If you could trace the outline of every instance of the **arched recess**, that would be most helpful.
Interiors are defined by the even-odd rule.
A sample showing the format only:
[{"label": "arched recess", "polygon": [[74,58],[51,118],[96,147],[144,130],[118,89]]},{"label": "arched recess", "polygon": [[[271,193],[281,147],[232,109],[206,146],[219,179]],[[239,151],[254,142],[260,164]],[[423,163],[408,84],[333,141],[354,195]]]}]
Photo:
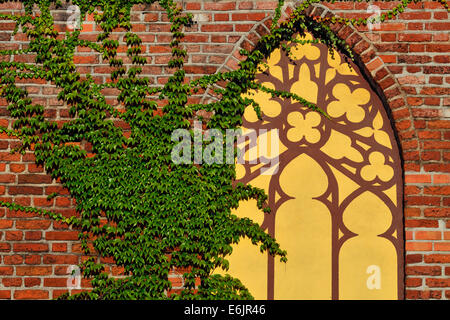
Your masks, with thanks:
[{"label": "arched recess", "polygon": [[[345,40],[355,54],[355,62],[360,69],[362,74],[383,101],[387,112],[392,118],[392,122],[396,129],[395,133],[398,137],[401,144],[405,144],[405,151],[416,150],[420,149],[421,145],[415,132],[415,125],[411,107],[407,102],[406,98],[408,95],[400,84],[395,75],[379,56],[378,50],[365,33],[359,29],[351,25],[341,24],[331,24],[330,27],[338,37]],[[239,54],[241,48],[251,51],[255,47],[262,36],[268,34],[272,22],[271,17],[268,17],[255,24],[251,31],[237,43],[233,51],[218,70],[220,72],[224,72],[237,69],[239,61],[243,61],[246,57]],[[310,16],[331,17],[335,15],[332,10],[321,4],[314,4],[308,8],[306,14]],[[282,11],[282,20],[287,19],[299,2],[287,3]],[[205,101],[214,98],[208,89],[201,100]],[[409,163],[405,163],[405,168],[410,165],[415,168],[413,162],[409,159]]]},{"label": "arched recess", "polygon": [[[403,179],[400,152],[390,120],[382,99],[367,80],[358,66],[352,63],[350,68],[341,53],[335,52],[333,60],[324,44],[294,45],[290,59],[282,49],[274,50],[268,59],[265,71],[257,75],[257,80],[265,86],[293,92],[316,104],[330,115],[330,120],[289,99],[274,98],[262,92],[249,93],[261,106],[263,118],[259,121],[251,105],[244,113],[243,129],[251,137],[242,146],[245,153],[245,163],[237,165],[237,180],[262,188],[267,192],[272,213],[264,216],[256,210],[256,203],[243,202],[235,214],[248,217],[260,223],[262,228],[275,237],[288,252],[288,264],[282,264],[244,240],[236,247],[230,258],[230,274],[242,280],[257,299],[403,299],[403,273]],[[252,140],[255,131],[259,139]]]}]

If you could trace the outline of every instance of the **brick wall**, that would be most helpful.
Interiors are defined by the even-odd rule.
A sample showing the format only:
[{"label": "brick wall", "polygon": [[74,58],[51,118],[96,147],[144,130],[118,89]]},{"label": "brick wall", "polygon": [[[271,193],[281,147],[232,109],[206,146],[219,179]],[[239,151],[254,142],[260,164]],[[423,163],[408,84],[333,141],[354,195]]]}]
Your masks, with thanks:
[{"label": "brick wall", "polygon": [[[406,299],[446,299],[450,298],[450,115],[450,63],[449,21],[447,12],[436,2],[424,1],[410,6],[397,19],[381,25],[380,29],[370,31],[365,27],[334,26],[335,32],[350,43],[388,101],[402,148],[405,174]],[[62,224],[27,213],[18,213],[0,208],[0,299],[49,299],[67,291],[68,266],[79,263],[83,258],[75,231]],[[184,8],[193,13],[198,23],[188,30],[185,42],[190,54],[186,69],[192,78],[199,75],[235,69],[240,58],[239,48],[250,49],[267,30],[275,1],[182,1]],[[9,154],[18,141],[1,134],[0,139],[0,199],[49,209],[68,215],[75,214],[74,201],[62,187],[33,163],[33,155]],[[170,71],[163,65],[168,61],[170,36],[166,17],[157,6],[139,5],[133,9],[133,29],[142,38],[148,64],[143,70],[155,86],[164,84]],[[24,83],[34,101],[47,106],[46,116],[62,122],[68,119],[67,109],[56,99],[57,89],[41,81]],[[109,67],[103,63],[101,56],[80,47],[75,61],[81,74],[90,74],[101,83],[109,77]],[[370,16],[366,3],[345,2],[318,6],[310,14],[327,15],[333,12],[348,17]],[[0,20],[0,47],[14,49],[24,45],[27,41],[21,33],[11,38],[13,26],[10,22]],[[82,37],[94,41],[97,31],[90,15],[83,26]],[[65,10],[54,11],[57,29],[64,31],[68,15]],[[6,126],[11,123],[4,101],[0,99],[0,125]],[[23,9],[19,2],[0,4],[0,12],[19,12]],[[391,8],[399,2],[372,2],[382,10]],[[114,104],[117,92],[109,89],[104,92],[109,102]],[[175,288],[182,286],[182,280],[175,272],[171,277]],[[120,275],[121,269],[109,264],[111,274]],[[29,61],[29,56],[8,57],[17,61]],[[45,198],[54,191],[60,195],[49,202]],[[210,96],[206,93],[195,98],[202,101]],[[90,285],[83,280],[82,287],[86,288]],[[294,4],[289,2],[286,11]]]}]

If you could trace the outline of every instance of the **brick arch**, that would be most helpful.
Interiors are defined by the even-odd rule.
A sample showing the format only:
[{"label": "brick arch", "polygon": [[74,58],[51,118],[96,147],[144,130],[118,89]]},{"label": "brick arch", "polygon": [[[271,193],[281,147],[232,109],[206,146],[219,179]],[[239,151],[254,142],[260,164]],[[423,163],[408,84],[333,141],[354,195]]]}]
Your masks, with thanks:
[{"label": "brick arch", "polygon": [[[385,106],[392,123],[396,137],[399,143],[402,159],[409,160],[413,150],[419,150],[420,145],[415,131],[412,111],[410,107],[407,103],[407,94],[402,87],[395,76],[380,57],[375,47],[367,37],[354,26],[335,24],[331,28],[341,39],[345,39],[355,53],[355,62],[361,70],[366,79],[371,85],[382,100]],[[261,37],[269,33],[272,17],[267,17],[254,25],[247,35],[237,42],[233,51],[227,58],[217,72],[224,72],[234,70],[238,68],[238,63],[246,58],[238,53],[242,49],[250,50],[255,47]],[[311,16],[319,16],[323,17],[334,16],[333,11],[322,5],[316,5],[309,7],[307,13]],[[291,13],[295,6],[291,3],[284,6],[281,20],[285,19]],[[203,102],[210,95],[206,92],[203,98]]]},{"label": "brick arch", "polygon": [[[332,29],[341,39],[345,39],[355,54],[355,63],[359,68],[361,73],[381,100],[391,122],[395,138],[399,147],[403,188],[405,183],[404,178],[404,173],[407,169],[404,162],[410,160],[410,154],[414,153],[418,154],[420,145],[414,126],[414,119],[412,109],[407,103],[407,93],[402,87],[395,75],[388,67],[379,55],[378,50],[364,34],[354,26],[342,25],[333,25]],[[240,49],[252,50],[263,36],[269,33],[273,17],[267,17],[255,25],[236,45],[234,50],[228,57],[218,72],[224,72],[236,70],[239,62],[245,60],[246,57],[239,54]],[[399,267],[402,271],[399,280],[401,284],[399,290],[399,299],[404,299],[406,295],[407,284],[405,270],[408,261],[404,261],[406,252],[405,247],[406,240],[404,236],[405,224],[401,236],[403,255]],[[309,8],[308,12],[309,16],[319,16],[323,17],[334,16],[333,11],[322,5],[316,5]],[[294,6],[292,4],[284,7],[283,18],[287,18]],[[402,189],[401,201],[404,202],[406,191]],[[403,205],[401,212],[405,215],[405,209]],[[204,99],[208,93],[206,92]]]}]

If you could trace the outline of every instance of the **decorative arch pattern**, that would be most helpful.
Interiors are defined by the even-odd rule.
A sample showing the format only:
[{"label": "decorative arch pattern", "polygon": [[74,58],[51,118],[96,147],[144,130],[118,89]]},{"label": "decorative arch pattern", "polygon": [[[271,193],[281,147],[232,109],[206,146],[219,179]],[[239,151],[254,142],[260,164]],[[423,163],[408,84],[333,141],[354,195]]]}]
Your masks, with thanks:
[{"label": "decorative arch pattern", "polygon": [[[357,66],[361,69],[374,90],[378,93],[387,107],[386,110],[391,114],[395,121],[394,123],[399,139],[402,145],[405,139],[408,145],[416,145],[420,147],[418,138],[414,133],[414,118],[412,114],[411,106],[407,103],[406,99],[407,95],[395,76],[378,55],[378,50],[371,42],[363,32],[361,32],[353,26],[340,24],[333,24],[329,27],[342,39],[345,39],[355,53]],[[238,62],[246,58],[238,53],[242,47],[248,51],[255,47],[261,37],[269,32],[271,21],[270,16],[256,23],[248,35],[236,43],[236,47],[218,71],[224,72],[238,68]],[[321,4],[314,4],[307,8],[307,15],[314,16],[329,17],[334,16],[333,10]],[[286,19],[295,6],[295,3],[287,3],[282,13],[282,19]],[[205,100],[212,98],[207,90],[203,98]]]},{"label": "decorative arch pattern", "polygon": [[[263,117],[260,121],[251,106],[246,109],[243,121],[244,131],[278,129],[278,135],[263,140],[278,139],[279,159],[275,167],[259,162],[237,166],[237,180],[265,189],[273,212],[261,218],[254,203],[244,202],[236,212],[239,216],[247,216],[259,222],[262,228],[277,239],[288,252],[288,263],[284,265],[274,260],[271,256],[263,255],[249,243],[243,242],[237,247],[231,257],[231,274],[240,278],[256,297],[262,299],[393,299],[403,298],[403,272],[402,171],[399,151],[392,127],[381,100],[354,64],[350,68],[337,51],[331,59],[327,46],[319,44],[293,46],[291,59],[278,48],[269,57],[266,70],[257,76],[257,80],[269,87],[293,92],[315,103],[330,115],[330,120],[288,99],[274,98],[262,92],[249,93],[261,106]],[[243,147],[246,160],[250,160],[253,149],[262,147],[259,143],[246,143]]]}]

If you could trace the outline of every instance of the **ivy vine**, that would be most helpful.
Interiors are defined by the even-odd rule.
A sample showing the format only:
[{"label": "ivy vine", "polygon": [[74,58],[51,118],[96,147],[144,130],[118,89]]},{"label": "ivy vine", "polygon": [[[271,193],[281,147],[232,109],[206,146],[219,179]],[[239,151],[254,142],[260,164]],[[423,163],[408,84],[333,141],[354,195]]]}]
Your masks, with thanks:
[{"label": "ivy vine", "polygon": [[[282,261],[287,261],[287,252],[254,221],[231,214],[241,200],[256,199],[261,214],[271,214],[264,191],[249,185],[235,184],[235,166],[231,164],[173,164],[170,154],[175,143],[170,138],[175,129],[192,130],[191,121],[199,110],[211,111],[212,115],[206,124],[208,128],[220,129],[226,138],[226,130],[241,127],[244,109],[251,104],[260,117],[258,103],[242,94],[252,89],[265,91],[273,95],[294,100],[312,109],[324,113],[319,107],[292,93],[272,90],[256,82],[255,76],[261,63],[275,49],[281,47],[289,53],[291,43],[306,43],[295,39],[295,34],[309,31],[319,41],[353,58],[351,48],[331,31],[330,24],[336,22],[355,25],[367,23],[366,19],[356,19],[310,17],[304,12],[308,7],[321,1],[307,0],[302,2],[286,21],[279,22],[284,1],[280,0],[273,17],[270,33],[263,36],[253,51],[240,50],[245,57],[237,70],[204,76],[194,81],[187,81],[184,65],[188,54],[183,45],[184,30],[194,23],[192,15],[185,12],[172,0],[72,0],[79,7],[83,18],[87,13],[94,14],[95,22],[101,29],[96,41],[83,40],[78,29],[61,36],[55,28],[51,9],[64,5],[61,0],[23,0],[25,14],[0,14],[0,18],[15,21],[17,31],[25,33],[29,41],[26,48],[15,50],[0,50],[0,55],[30,54],[34,56],[34,64],[2,59],[0,63],[0,93],[8,102],[8,110],[15,121],[10,128],[3,127],[0,131],[19,139],[22,143],[13,152],[33,151],[37,163],[69,190],[72,197],[76,199],[77,216],[67,217],[53,212],[0,201],[1,206],[14,210],[37,213],[65,223],[80,231],[79,236],[84,253],[89,256],[80,266],[84,277],[91,279],[92,290],[72,295],[62,295],[62,299],[251,299],[251,294],[238,278],[213,274],[216,268],[229,269],[227,258],[232,252],[232,245],[247,237],[264,252],[277,256]],[[165,12],[170,22],[172,56],[167,65],[173,72],[165,85],[155,88],[142,73],[146,60],[142,55],[141,40],[131,27],[130,17],[132,5],[158,3]],[[33,103],[24,87],[15,84],[18,79],[43,79],[61,90],[57,97],[68,106],[71,120],[60,124],[43,116],[46,106]],[[73,59],[78,47],[86,47],[98,52],[113,69],[109,81],[98,85],[90,75],[82,76],[77,70]],[[107,273],[98,256],[111,258],[125,270],[125,277],[115,278]],[[212,87],[219,100],[202,104],[189,102],[191,95]],[[183,269],[184,290],[170,294],[169,272]],[[120,108],[110,105],[102,93],[103,88],[117,88]],[[112,35],[120,29],[127,48],[126,55],[131,64],[126,64],[118,52],[119,42]],[[383,15],[383,21],[395,17],[413,0],[402,0],[399,6]],[[124,130],[114,124],[114,120],[126,121],[130,128],[130,135],[124,135]],[[92,146],[91,155],[80,145],[87,141]],[[164,103],[161,114],[157,113],[158,99]],[[447,1],[440,0],[444,7],[448,10]]]}]

